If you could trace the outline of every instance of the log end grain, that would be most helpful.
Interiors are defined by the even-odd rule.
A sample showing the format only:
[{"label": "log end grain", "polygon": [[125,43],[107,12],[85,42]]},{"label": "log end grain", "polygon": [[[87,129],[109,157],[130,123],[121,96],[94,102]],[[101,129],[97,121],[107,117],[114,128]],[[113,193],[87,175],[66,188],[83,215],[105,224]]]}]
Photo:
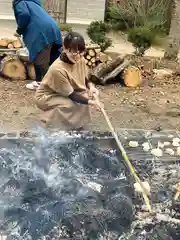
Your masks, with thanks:
[{"label": "log end grain", "polygon": [[6,77],[12,80],[22,80],[20,81],[26,80],[26,70],[24,65],[22,61],[16,56],[7,56],[3,58],[1,62],[1,74]]}]

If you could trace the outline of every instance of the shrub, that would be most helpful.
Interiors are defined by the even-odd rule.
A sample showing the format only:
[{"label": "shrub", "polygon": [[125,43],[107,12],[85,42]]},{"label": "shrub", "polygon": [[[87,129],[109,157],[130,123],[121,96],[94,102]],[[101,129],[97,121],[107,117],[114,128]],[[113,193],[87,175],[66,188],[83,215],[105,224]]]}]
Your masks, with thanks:
[{"label": "shrub", "polygon": [[106,49],[112,45],[112,43],[111,39],[106,36],[110,29],[109,25],[101,21],[94,21],[88,26],[87,31],[87,33],[92,42],[99,45],[101,49],[101,51],[105,51]]},{"label": "shrub", "polygon": [[135,22],[134,23],[134,18],[132,13],[127,9],[122,8],[118,5],[115,4],[115,5],[110,6],[108,9],[108,17],[106,19],[112,26],[113,29],[117,30],[121,30],[123,31],[129,28],[131,28],[133,27]]},{"label": "shrub", "polygon": [[60,24],[59,26],[62,32],[63,31],[68,32],[72,32],[72,26],[68,24]]},{"label": "shrub", "polygon": [[104,22],[102,21],[93,21],[93,23],[92,21],[90,25],[89,25],[87,30],[88,34],[90,34],[95,30],[98,32],[102,32],[106,33],[109,32],[110,28],[110,26]]},{"label": "shrub", "polygon": [[151,30],[147,27],[137,27],[129,30],[128,35],[128,40],[133,43],[133,44],[136,49],[136,54],[141,55],[143,55],[146,50],[152,45],[156,35],[154,31]]},{"label": "shrub", "polygon": [[161,31],[164,31],[164,28],[167,28],[167,21],[168,17],[167,15],[171,0],[150,0],[146,1],[142,0],[126,0],[124,5],[117,5],[119,4],[114,5],[110,5],[107,11],[106,20],[111,23],[113,28],[117,29],[118,28],[123,31],[134,27],[140,27],[147,26],[147,24],[151,25],[151,28],[155,28]]}]

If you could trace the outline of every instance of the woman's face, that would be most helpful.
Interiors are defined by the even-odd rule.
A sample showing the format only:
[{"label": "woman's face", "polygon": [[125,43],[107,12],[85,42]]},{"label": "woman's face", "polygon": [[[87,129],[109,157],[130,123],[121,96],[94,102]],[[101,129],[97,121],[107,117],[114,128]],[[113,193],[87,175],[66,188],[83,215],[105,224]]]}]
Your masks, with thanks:
[{"label": "woman's face", "polygon": [[64,51],[66,54],[68,58],[72,63],[76,63],[84,56],[84,52],[74,51],[68,49],[64,49]]}]

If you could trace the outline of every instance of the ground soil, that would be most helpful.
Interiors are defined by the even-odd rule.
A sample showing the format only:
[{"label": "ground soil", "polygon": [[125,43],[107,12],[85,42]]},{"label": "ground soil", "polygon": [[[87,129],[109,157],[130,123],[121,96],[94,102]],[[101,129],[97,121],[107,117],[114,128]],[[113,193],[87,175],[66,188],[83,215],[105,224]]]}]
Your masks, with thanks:
[{"label": "ground soil", "polygon": [[[156,130],[165,129],[175,129],[180,130],[180,104],[179,100],[180,90],[180,76],[175,76],[173,77],[161,80],[154,79],[151,77],[146,80],[144,86],[137,89],[126,88],[121,86],[118,84],[113,84],[106,86],[98,86],[101,93],[101,98],[105,105],[105,108],[115,128],[131,128],[158,129]],[[1,107],[0,114],[0,132],[8,132],[16,130],[29,130],[39,125],[40,112],[35,106],[33,97],[35,92],[26,89],[25,86],[26,82],[10,81],[0,78],[0,103]],[[93,109],[92,108],[93,115],[92,122],[89,127],[90,130],[98,130],[105,131],[108,129],[105,121],[101,113]],[[147,62],[151,63],[155,61],[157,67],[157,61],[150,59],[135,59],[136,65],[142,64],[147,65]],[[178,67],[178,64],[170,63],[158,62],[158,67],[167,65],[174,69]]]}]

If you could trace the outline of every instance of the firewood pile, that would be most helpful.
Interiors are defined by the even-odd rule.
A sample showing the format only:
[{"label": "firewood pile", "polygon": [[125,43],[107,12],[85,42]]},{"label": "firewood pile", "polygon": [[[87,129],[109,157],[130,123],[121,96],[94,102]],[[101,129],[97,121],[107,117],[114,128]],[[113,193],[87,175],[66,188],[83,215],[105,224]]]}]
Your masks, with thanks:
[{"label": "firewood pile", "polygon": [[125,55],[125,57],[120,56],[120,55],[114,59],[113,59],[107,54],[102,52],[99,46],[95,45],[87,45],[86,49],[85,58],[87,66],[90,68],[90,73],[91,81],[92,81],[97,84],[100,84],[104,85],[115,80],[116,81],[120,82],[124,85],[128,87],[136,87],[142,84],[141,69],[132,65],[132,62],[127,59]]},{"label": "firewood pile", "polygon": [[22,44],[21,40],[19,38],[15,39],[2,38],[1,40],[0,38],[0,49],[11,49],[9,50],[14,49],[18,49],[23,47]]},{"label": "firewood pile", "polygon": [[100,51],[102,50],[97,46],[87,46],[86,49],[85,58],[87,66],[91,67],[89,68],[93,68],[95,67],[101,63],[105,63],[112,60],[108,55]]},{"label": "firewood pile", "polygon": [[[113,59],[107,54],[103,53],[98,46],[88,46],[85,55],[85,59],[90,70],[90,77],[92,81],[96,84],[102,84],[104,85],[115,80],[119,82],[128,87],[135,87],[141,85],[142,82],[141,69],[132,65],[132,62],[125,57],[119,56]],[[22,81],[27,79],[32,80],[36,79],[34,67],[33,65],[28,63],[22,56],[18,56],[18,51],[23,50],[22,46],[23,46],[22,42],[18,39],[14,40],[1,39],[0,42],[0,75],[11,80],[20,80]],[[1,50],[4,48],[4,51]],[[5,50],[9,49],[9,51]]]},{"label": "firewood pile", "polygon": [[116,81],[120,82],[124,85],[128,87],[136,87],[142,84],[141,70],[137,67],[133,66],[131,61],[127,59],[126,58],[119,55],[119,56],[112,60],[98,64],[96,68],[94,68],[91,72],[91,80],[95,83],[104,85],[115,80]]},{"label": "firewood pile", "polygon": [[10,80],[21,80],[23,81],[27,79],[34,80],[35,80],[35,73],[34,66],[26,61],[24,61],[19,57],[17,53],[22,50],[23,50],[23,44],[20,38],[14,39],[13,39],[4,38],[0,39],[0,75]]}]

